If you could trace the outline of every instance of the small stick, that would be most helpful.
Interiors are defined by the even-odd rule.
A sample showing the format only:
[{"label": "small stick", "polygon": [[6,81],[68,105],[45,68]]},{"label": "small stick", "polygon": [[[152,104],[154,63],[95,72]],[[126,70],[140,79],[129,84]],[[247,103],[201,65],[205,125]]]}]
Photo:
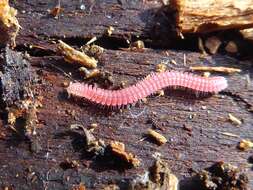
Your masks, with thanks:
[{"label": "small stick", "polygon": [[230,73],[228,74],[232,73],[241,72],[241,69],[234,68],[228,67],[216,67],[200,66],[193,66],[195,67],[190,67],[191,70],[196,71],[212,71],[217,72]]}]

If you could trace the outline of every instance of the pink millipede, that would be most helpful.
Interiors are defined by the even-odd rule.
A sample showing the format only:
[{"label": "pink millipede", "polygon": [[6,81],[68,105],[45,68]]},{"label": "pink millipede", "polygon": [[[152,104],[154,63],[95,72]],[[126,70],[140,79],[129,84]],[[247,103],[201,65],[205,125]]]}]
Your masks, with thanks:
[{"label": "pink millipede", "polygon": [[157,91],[167,87],[181,87],[190,89],[197,92],[204,93],[216,93],[224,89],[228,86],[227,81],[224,77],[202,77],[188,73],[186,73],[175,71],[167,71],[160,73],[152,73],[152,74],[136,84],[123,89],[117,90],[108,90],[95,87],[91,85],[84,84],[80,83],[71,83],[67,89],[68,94],[71,94],[78,97],[83,97],[88,100],[97,104],[110,107],[120,107],[125,105],[132,104],[156,92]]}]

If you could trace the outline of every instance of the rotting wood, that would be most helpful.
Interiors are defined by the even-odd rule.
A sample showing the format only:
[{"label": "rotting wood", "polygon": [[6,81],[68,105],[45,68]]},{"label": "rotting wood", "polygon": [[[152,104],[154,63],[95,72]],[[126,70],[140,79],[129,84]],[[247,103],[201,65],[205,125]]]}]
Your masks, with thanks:
[{"label": "rotting wood", "polygon": [[185,33],[205,33],[213,31],[220,30],[238,28],[238,29],[249,28],[253,26],[253,1],[251,0],[244,1],[232,0],[172,0],[170,4],[173,8],[177,9],[177,22],[180,32]]}]

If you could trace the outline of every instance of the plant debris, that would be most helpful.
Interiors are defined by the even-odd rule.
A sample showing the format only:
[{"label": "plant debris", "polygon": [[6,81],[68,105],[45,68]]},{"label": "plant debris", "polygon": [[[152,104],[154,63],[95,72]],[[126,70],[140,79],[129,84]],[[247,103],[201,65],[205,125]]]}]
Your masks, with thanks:
[{"label": "plant debris", "polygon": [[149,170],[144,173],[144,175],[138,177],[132,181],[129,185],[130,187],[127,189],[142,190],[168,190],[177,190],[178,188],[178,181],[177,177],[173,174],[171,172],[169,168],[168,167],[167,163],[159,159],[154,162],[154,163],[149,169]]},{"label": "plant debris", "polygon": [[203,170],[197,174],[196,178],[200,187],[199,185],[198,189],[209,190],[247,190],[248,177],[243,173],[240,173],[239,169],[236,167],[226,163],[222,162],[218,162],[209,168]]},{"label": "plant debris", "polygon": [[136,156],[131,153],[127,153],[125,150],[125,145],[123,143],[116,141],[112,141],[109,145],[109,149],[111,150],[112,154],[120,158],[125,162],[130,165],[135,166],[133,167],[138,167],[140,165],[140,161]]},{"label": "plant debris", "polygon": [[0,40],[0,45],[2,44],[4,45],[9,44],[13,47],[15,47],[16,46],[15,41],[15,39],[19,31],[20,27],[19,23],[16,17],[17,13],[17,10],[9,6],[9,0],[1,0],[0,3],[0,33],[1,31]]},{"label": "plant debris", "polygon": [[147,135],[153,139],[160,145],[162,145],[166,143],[167,141],[167,139],[162,135],[155,131],[151,129],[149,129]]},{"label": "plant debris", "polygon": [[245,151],[250,149],[253,148],[253,142],[249,140],[242,139],[239,143],[238,146],[239,149]]},{"label": "plant debris", "polygon": [[191,70],[196,71],[202,71],[217,72],[227,73],[229,74],[234,73],[241,72],[241,70],[236,68],[226,67],[216,67],[200,66],[193,66],[195,67],[190,67]]},{"label": "plant debris", "polygon": [[242,121],[236,117],[231,114],[228,114],[229,118],[230,121],[234,124],[238,126],[242,124]]},{"label": "plant debris", "polygon": [[69,62],[70,63],[79,63],[79,64],[84,66],[88,68],[96,68],[97,66],[97,60],[92,57],[90,57],[84,53],[80,51],[76,50],[67,44],[60,40],[59,41],[58,48],[58,52],[62,55],[64,56],[65,61]]}]

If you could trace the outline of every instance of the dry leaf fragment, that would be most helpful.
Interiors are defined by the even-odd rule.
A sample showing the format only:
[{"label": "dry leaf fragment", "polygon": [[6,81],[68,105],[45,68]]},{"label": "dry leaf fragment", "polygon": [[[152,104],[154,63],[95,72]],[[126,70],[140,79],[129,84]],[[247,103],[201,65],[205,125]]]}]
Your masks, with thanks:
[{"label": "dry leaf fragment", "polygon": [[65,61],[69,62],[70,63],[78,63],[86,67],[91,68],[96,68],[97,66],[97,60],[92,57],[87,56],[86,54],[77,50],[76,50],[67,44],[60,40],[59,39],[58,49],[59,53],[64,56]]}]

